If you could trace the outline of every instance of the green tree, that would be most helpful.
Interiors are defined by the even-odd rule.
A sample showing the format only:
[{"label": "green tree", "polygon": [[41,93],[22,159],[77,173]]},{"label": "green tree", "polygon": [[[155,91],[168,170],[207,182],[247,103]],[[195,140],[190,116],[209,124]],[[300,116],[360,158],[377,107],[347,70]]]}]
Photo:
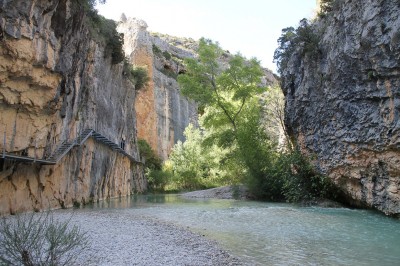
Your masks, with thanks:
[{"label": "green tree", "polygon": [[100,44],[104,46],[104,52],[106,57],[111,56],[112,64],[117,64],[123,61],[125,56],[123,51],[124,37],[123,33],[118,33],[116,29],[117,25],[116,21],[106,18],[98,14],[98,12],[95,8],[96,4],[103,4],[107,1],[103,0],[78,0],[77,3],[86,13],[86,23],[89,29],[90,34],[93,39]]},{"label": "green tree", "polygon": [[243,179],[255,197],[262,199],[275,200],[281,199],[281,193],[282,179],[278,176],[270,175],[270,170],[272,169],[277,157],[277,148],[278,142],[268,134],[262,124],[262,113],[260,104],[258,99],[253,99],[243,113],[244,118],[242,122],[244,126],[239,127],[238,133],[237,135],[239,148],[237,154],[239,157],[239,162],[243,162],[243,164],[247,170],[244,174],[244,178]]},{"label": "green tree", "polygon": [[282,29],[282,33],[280,38],[278,40],[278,47],[274,53],[274,60],[277,64],[278,73],[282,74],[286,68],[289,61],[292,55],[297,52],[303,56],[307,54],[310,56],[315,58],[319,53],[319,36],[314,32],[313,25],[305,18],[300,21],[299,26],[297,29],[290,27]]},{"label": "green tree", "polygon": [[281,36],[277,39],[278,44],[278,48],[275,50],[274,55],[274,62],[276,62],[278,72],[281,74],[286,67],[291,55],[294,51],[296,47],[294,46],[297,35],[294,27],[288,27],[283,29],[282,30]]},{"label": "green tree", "polygon": [[279,147],[277,148],[282,149],[293,150],[293,144],[290,137],[289,132],[284,122],[284,112],[285,102],[283,93],[280,87],[276,86],[272,86],[267,92],[262,95],[262,116],[261,120],[264,127],[269,137],[278,143]]},{"label": "green tree", "polygon": [[223,123],[229,125],[235,134],[240,118],[241,112],[249,100],[256,95],[266,90],[265,87],[260,86],[263,72],[259,62],[255,58],[247,60],[239,54],[232,56],[229,61],[226,67],[219,61],[223,55],[223,51],[218,44],[203,38],[199,41],[198,59],[186,59],[185,62],[187,72],[177,78],[182,89],[182,93],[186,96],[194,100],[202,106],[211,106],[219,110],[222,116],[218,117],[215,122],[219,124]]},{"label": "green tree", "polygon": [[322,14],[326,14],[332,11],[333,9],[333,5],[334,7],[335,0],[320,0],[320,15]]},{"label": "green tree", "polygon": [[240,176],[245,182],[264,179],[265,163],[268,159],[272,143],[264,131],[260,123],[261,113],[260,94],[268,89],[260,85],[264,73],[259,63],[255,58],[247,60],[239,54],[232,56],[226,65],[222,63],[223,50],[217,44],[209,40],[201,39],[199,45],[199,59],[186,59],[187,73],[179,76],[178,81],[182,88],[182,93],[192,99],[198,102],[205,111],[202,118],[203,124],[208,133],[205,143],[211,145],[215,143],[220,147],[225,148],[226,152],[223,163],[233,168],[236,176]]},{"label": "green tree", "polygon": [[145,159],[145,174],[147,178],[148,184],[148,189],[152,191],[164,191],[165,186],[169,180],[168,175],[162,171],[162,161],[160,157],[156,154],[146,140],[142,139],[138,139],[138,146],[141,157],[142,155]]},{"label": "green tree", "polygon": [[141,157],[142,155],[145,159],[145,166],[151,169],[157,169],[157,170],[161,169],[162,163],[162,161],[157,154],[153,151],[151,147],[146,140],[142,139],[139,139],[138,142],[138,146]]},{"label": "green tree", "polygon": [[201,188],[214,187],[219,185],[223,185],[226,177],[224,170],[219,167],[225,155],[225,151],[214,145],[209,146],[203,145],[204,139],[204,132],[190,124],[185,130],[184,133],[186,140],[185,142],[178,141],[174,146],[167,163],[172,169],[173,176],[173,181],[176,189],[197,189]]},{"label": "green tree", "polygon": [[[185,143],[178,143],[171,156],[174,172],[184,181],[187,188],[199,188],[191,186],[202,185],[200,176],[209,176],[212,169],[224,170],[226,175],[237,177],[248,186],[254,197],[271,200],[281,200],[296,201],[307,200],[330,194],[330,185],[325,178],[318,175],[313,169],[312,165],[289,145],[289,149],[278,149],[279,134],[272,134],[267,128],[280,128],[287,139],[289,135],[285,130],[283,120],[283,100],[281,92],[272,89],[265,93],[266,89],[260,85],[263,72],[257,60],[253,59],[248,61],[239,54],[232,56],[228,62],[224,61],[224,54],[217,44],[201,38],[199,46],[199,58],[186,60],[187,73],[178,77],[183,94],[198,102],[203,112],[200,122],[207,131],[202,137],[189,137]],[[280,62],[286,64],[291,52],[298,51],[304,53],[312,52],[312,48],[317,46],[318,41],[307,21],[303,20],[298,29],[288,28],[280,39],[281,46],[276,55]],[[206,156],[208,151],[202,147],[210,147],[215,144],[222,150],[218,166],[211,164],[211,158]]]}]

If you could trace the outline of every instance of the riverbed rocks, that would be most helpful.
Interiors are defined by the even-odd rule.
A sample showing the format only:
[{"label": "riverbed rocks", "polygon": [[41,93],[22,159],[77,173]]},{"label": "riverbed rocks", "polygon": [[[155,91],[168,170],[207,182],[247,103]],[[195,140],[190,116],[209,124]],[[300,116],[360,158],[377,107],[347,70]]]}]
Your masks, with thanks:
[{"label": "riverbed rocks", "polygon": [[333,181],[347,193],[349,199],[354,205],[375,208],[385,213],[394,215],[400,213],[400,121],[399,117],[400,105],[400,40],[400,7],[398,1],[382,0],[355,1],[345,0],[333,1],[332,10],[315,21],[310,28],[318,38],[315,49],[306,53],[299,44],[289,59],[287,67],[282,70],[282,86],[286,99],[285,121],[290,133],[296,140],[302,152],[311,158],[318,171],[329,176]]},{"label": "riverbed rocks", "polygon": [[237,185],[239,186],[227,186],[208,189],[204,190],[200,190],[189,192],[184,193],[180,196],[187,198],[204,198],[227,199],[249,199],[253,198],[249,192],[247,187],[246,187],[242,185]]},{"label": "riverbed rocks", "polygon": [[65,212],[59,211],[55,213],[55,217],[62,220],[71,219],[70,223],[79,226],[82,231],[87,232],[88,237],[91,242],[90,247],[85,253],[80,256],[78,261],[79,265],[174,265],[197,265],[201,266],[206,265],[218,266],[232,265],[230,266],[245,265],[241,261],[220,248],[216,242],[207,239],[203,236],[191,232],[184,228],[149,217],[137,215],[132,210],[120,210],[114,211],[109,210],[88,212],[83,210],[74,212],[66,211]]}]

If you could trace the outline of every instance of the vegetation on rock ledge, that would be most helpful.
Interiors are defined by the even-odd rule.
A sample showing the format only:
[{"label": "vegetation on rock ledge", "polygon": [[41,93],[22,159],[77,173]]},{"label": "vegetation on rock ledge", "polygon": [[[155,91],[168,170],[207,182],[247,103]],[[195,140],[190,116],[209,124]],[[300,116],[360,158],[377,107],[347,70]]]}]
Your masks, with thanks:
[{"label": "vegetation on rock ledge", "polygon": [[123,74],[135,85],[135,89],[138,90],[144,88],[149,81],[150,79],[147,68],[144,66],[131,65],[130,62],[129,64],[126,58],[124,61],[124,69]]},{"label": "vegetation on rock ledge", "polygon": [[275,51],[274,56],[274,62],[276,62],[278,71],[281,74],[286,67],[291,56],[293,54],[296,52],[313,57],[317,56],[319,52],[319,37],[314,31],[312,25],[307,19],[302,19],[298,28],[297,29],[290,27],[282,29],[282,34],[278,41],[278,47]]},{"label": "vegetation on rock ledge", "polygon": [[98,14],[97,9],[96,11],[95,6],[96,2],[105,3],[105,0],[81,0],[80,2],[83,7],[86,11],[87,17],[87,22],[92,37],[98,42],[105,46],[105,57],[111,56],[112,60],[112,64],[116,64],[122,62],[125,56],[122,48],[124,40],[124,35],[116,31],[117,24],[114,20],[108,19]]}]

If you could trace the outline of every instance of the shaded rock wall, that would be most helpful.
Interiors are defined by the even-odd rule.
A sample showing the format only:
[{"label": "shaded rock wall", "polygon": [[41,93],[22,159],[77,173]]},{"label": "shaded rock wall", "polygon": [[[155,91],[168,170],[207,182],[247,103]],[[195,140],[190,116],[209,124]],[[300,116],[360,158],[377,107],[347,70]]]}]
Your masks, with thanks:
[{"label": "shaded rock wall", "polygon": [[138,92],[135,107],[137,115],[138,138],[145,139],[158,154],[162,159],[167,159],[173,145],[179,140],[184,141],[183,130],[191,123],[197,125],[197,108],[196,104],[180,94],[179,88],[176,78],[179,72],[183,70],[183,59],[189,57],[195,57],[195,52],[177,44],[151,34],[147,30],[147,25],[144,21],[131,18],[119,23],[118,30],[124,34],[124,49],[127,56],[132,63],[138,65],[147,67],[150,78],[150,81],[146,87]]},{"label": "shaded rock wall", "polygon": [[295,51],[282,75],[282,85],[286,98],[286,123],[292,134],[297,140],[303,152],[317,159],[314,162],[319,171],[326,174],[345,190],[354,204],[376,208],[388,214],[400,214],[400,122],[399,118],[400,102],[400,1],[380,0],[354,1],[346,0],[336,0],[332,11],[323,18],[316,21],[313,26],[314,31],[320,38],[318,46],[314,53],[303,54],[300,47]]},{"label": "shaded rock wall", "polygon": [[[17,1],[0,1],[0,115],[1,149],[5,148],[7,152],[39,158],[48,157],[64,140],[72,140],[86,128],[92,128],[116,143],[125,142],[125,150],[135,157],[139,157],[136,142],[136,119],[134,110],[135,92],[134,86],[123,77],[123,64],[112,65],[110,57],[105,56],[103,47],[91,39],[88,29],[85,25],[85,14],[82,7],[74,1],[64,0],[41,0]],[[146,189],[146,183],[141,165],[137,165],[122,155],[115,152],[90,138],[84,145],[74,148],[56,165],[49,166],[32,163],[24,163],[2,159],[0,165],[0,214],[22,211],[71,206],[75,201],[84,203],[95,200],[129,194],[133,191],[142,191]],[[5,146],[2,138],[5,133]]]}]

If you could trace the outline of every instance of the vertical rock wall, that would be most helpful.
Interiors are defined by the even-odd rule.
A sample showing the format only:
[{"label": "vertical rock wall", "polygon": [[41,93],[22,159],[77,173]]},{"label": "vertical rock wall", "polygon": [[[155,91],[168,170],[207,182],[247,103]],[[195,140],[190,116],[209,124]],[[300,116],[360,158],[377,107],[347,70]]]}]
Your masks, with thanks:
[{"label": "vertical rock wall", "polygon": [[314,53],[302,53],[301,45],[291,56],[287,68],[283,70],[282,79],[283,90],[286,96],[286,123],[292,134],[297,140],[303,152],[315,158],[315,164],[318,169],[329,176],[346,191],[354,204],[375,208],[389,214],[400,214],[400,208],[400,70],[400,1],[382,0],[352,1],[348,0],[335,0],[333,4],[333,9],[325,16],[314,23],[312,29],[320,38]]},{"label": "vertical rock wall", "polygon": [[118,30],[123,33],[125,38],[124,43],[125,53],[132,63],[141,66],[146,66],[150,77],[150,81],[145,88],[139,91],[135,105],[137,116],[138,138],[145,139],[158,154],[162,159],[167,159],[173,145],[179,140],[184,140],[183,132],[189,123],[197,124],[197,105],[180,94],[178,85],[176,78],[179,73],[183,69],[182,60],[188,57],[194,57],[195,52],[168,42],[158,36],[152,35],[147,31],[147,24],[143,21],[135,19],[128,19],[119,23]]},{"label": "vertical rock wall", "polygon": [[[198,125],[197,105],[180,94],[180,90],[177,81],[177,76],[186,71],[183,62],[185,58],[193,58],[197,56],[198,43],[192,39],[188,38],[180,38],[158,33],[150,33],[147,29],[147,25],[144,21],[133,18],[129,18],[119,22],[118,31],[124,34],[124,46],[125,54],[133,64],[147,67],[150,78],[150,80],[146,87],[139,91],[136,99],[135,106],[137,117],[137,122],[138,138],[145,139],[163,160],[167,159],[170,152],[174,144],[179,140],[184,141],[185,138],[183,134],[185,129],[190,124]],[[266,85],[272,85],[278,83],[271,71],[265,69],[265,77],[263,81]],[[220,60],[222,65],[226,65],[231,55],[227,52]]]},{"label": "vertical rock wall", "polygon": [[[72,140],[87,128],[92,128],[116,143],[125,142],[125,150],[134,157],[139,157],[136,144],[135,90],[133,85],[123,77],[123,64],[111,65],[111,58],[104,55],[104,47],[91,40],[88,29],[85,25],[85,14],[82,7],[76,1],[62,0],[40,0],[24,1],[0,1],[0,115],[1,149],[11,153],[39,158],[46,158],[64,141]],[[1,159],[0,168],[0,214],[71,206],[74,202],[85,203],[90,201],[129,194],[133,191],[144,191],[146,187],[142,166],[131,161],[125,156],[90,138],[84,145],[73,148],[57,165],[41,165],[37,163],[25,163]],[[5,133],[5,146],[3,139]]]}]

